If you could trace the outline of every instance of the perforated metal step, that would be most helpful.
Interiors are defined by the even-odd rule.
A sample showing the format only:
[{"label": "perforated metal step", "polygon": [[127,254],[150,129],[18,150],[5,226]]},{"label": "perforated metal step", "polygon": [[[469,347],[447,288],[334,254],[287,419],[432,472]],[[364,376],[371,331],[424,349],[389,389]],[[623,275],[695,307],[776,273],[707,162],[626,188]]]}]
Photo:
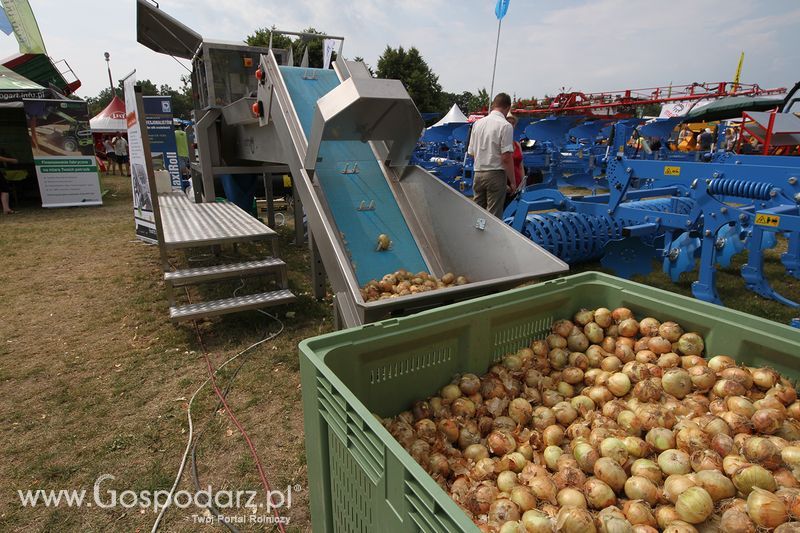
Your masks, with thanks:
[{"label": "perforated metal step", "polygon": [[296,299],[292,292],[286,289],[281,289],[275,291],[246,295],[211,301],[170,307],[170,319],[174,321],[185,320],[218,315],[291,303]]},{"label": "perforated metal step", "polygon": [[286,266],[282,259],[271,257],[260,260],[185,269],[164,273],[164,280],[178,286],[234,277],[255,275],[273,271],[278,271]]}]

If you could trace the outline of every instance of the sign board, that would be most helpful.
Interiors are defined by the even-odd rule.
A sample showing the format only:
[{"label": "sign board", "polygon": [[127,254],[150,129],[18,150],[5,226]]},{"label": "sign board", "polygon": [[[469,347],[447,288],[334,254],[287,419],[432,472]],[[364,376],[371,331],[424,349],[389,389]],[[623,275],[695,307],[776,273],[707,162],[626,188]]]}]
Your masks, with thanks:
[{"label": "sign board", "polygon": [[704,99],[696,101],[674,102],[663,104],[658,118],[672,118],[685,116],[692,110],[701,108],[713,102],[713,99]]},{"label": "sign board", "polygon": [[147,130],[150,143],[153,170],[167,170],[170,175],[171,189],[175,191],[181,191],[180,167],[174,128],[171,96],[144,96],[143,100]]},{"label": "sign board", "polygon": [[31,146],[43,207],[58,207],[102,205],[102,197],[96,159],[89,122],[88,106],[86,102],[70,100],[24,100],[24,106],[29,128]]},{"label": "sign board", "polygon": [[138,238],[149,243],[158,244],[158,236],[154,212],[153,195],[156,191],[151,191],[150,184],[152,180],[149,174],[152,170],[151,154],[145,152],[145,142],[143,135],[141,118],[138,114],[135,89],[136,80],[135,71],[124,80],[124,87],[126,110],[126,120],[128,137],[130,166],[133,200],[135,230]]}]

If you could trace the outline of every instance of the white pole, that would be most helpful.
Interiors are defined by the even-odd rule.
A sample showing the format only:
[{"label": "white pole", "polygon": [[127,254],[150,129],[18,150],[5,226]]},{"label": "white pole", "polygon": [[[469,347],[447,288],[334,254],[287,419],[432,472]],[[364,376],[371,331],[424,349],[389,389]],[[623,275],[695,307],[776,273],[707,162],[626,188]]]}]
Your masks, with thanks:
[{"label": "white pole", "polygon": [[497,60],[499,48],[499,43],[502,20],[501,18],[498,22],[498,29],[497,34],[495,55],[494,60],[492,80],[490,89],[489,98],[489,106],[491,106],[492,99],[494,95],[494,88],[496,69]]}]

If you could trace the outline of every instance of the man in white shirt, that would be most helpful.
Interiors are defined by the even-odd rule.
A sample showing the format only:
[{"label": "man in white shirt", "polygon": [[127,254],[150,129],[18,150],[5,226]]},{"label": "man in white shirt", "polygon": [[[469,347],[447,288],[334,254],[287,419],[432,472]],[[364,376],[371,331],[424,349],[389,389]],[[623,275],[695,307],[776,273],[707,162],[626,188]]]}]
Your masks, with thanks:
[{"label": "man in white shirt", "polygon": [[511,97],[505,93],[499,93],[493,100],[490,113],[473,125],[468,149],[468,153],[474,158],[474,201],[497,217],[502,218],[505,197],[507,193],[514,193],[515,183],[513,160],[513,128],[505,118],[511,108]]},{"label": "man in white shirt", "polygon": [[130,175],[128,168],[129,161],[127,140],[120,133],[113,142],[116,158],[122,175],[123,169],[126,176]]}]

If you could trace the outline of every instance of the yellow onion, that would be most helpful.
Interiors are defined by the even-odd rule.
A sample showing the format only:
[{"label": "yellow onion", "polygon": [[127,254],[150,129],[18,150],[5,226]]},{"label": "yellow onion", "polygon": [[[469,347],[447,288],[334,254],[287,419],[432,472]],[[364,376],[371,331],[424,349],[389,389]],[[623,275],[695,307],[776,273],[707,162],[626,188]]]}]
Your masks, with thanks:
[{"label": "yellow onion", "polygon": [[633,500],[642,500],[653,506],[658,501],[659,493],[658,489],[654,483],[648,479],[643,477],[634,475],[627,479],[624,485],[624,491],[627,497]]},{"label": "yellow onion", "polygon": [[466,458],[475,462],[483,458],[488,458],[489,454],[488,449],[484,446],[480,444],[472,444],[467,447],[464,451],[463,456]]},{"label": "yellow onion", "polygon": [[783,422],[783,415],[776,409],[767,408],[763,409],[759,409],[753,413],[751,420],[753,427],[758,433],[769,434],[774,434],[779,430]]},{"label": "yellow onion", "polygon": [[571,507],[562,507],[558,512],[556,519],[556,530],[561,533],[596,533],[594,521],[591,514],[583,508]]},{"label": "yellow onion", "polygon": [[759,465],[750,465],[739,468],[732,476],[732,480],[737,489],[745,496],[749,495],[754,488],[764,489],[773,492],[777,489],[777,485],[773,476],[770,472]]},{"label": "yellow onion", "polygon": [[487,514],[491,506],[497,495],[497,488],[489,482],[483,482],[474,487],[467,495],[465,503],[467,509],[476,515]]},{"label": "yellow onion", "polygon": [[656,402],[661,396],[661,388],[656,383],[652,377],[639,382],[634,386],[633,391],[634,396],[639,400],[643,402]]},{"label": "yellow onion", "polygon": [[784,378],[781,378],[781,382],[777,384],[767,392],[767,397],[776,397],[784,406],[789,405],[798,400],[796,389]]},{"label": "yellow onion", "polygon": [[648,349],[657,355],[668,353],[672,352],[672,343],[666,339],[659,336],[655,336],[657,337],[652,337],[648,340],[647,345]]},{"label": "yellow onion", "polygon": [[724,355],[718,355],[711,358],[708,362],[708,366],[716,372],[721,372],[727,368],[736,366],[736,361],[732,358],[728,356]]},{"label": "yellow onion", "polygon": [[515,503],[521,512],[527,511],[536,507],[536,500],[529,488],[522,486],[517,486],[512,488],[510,493],[512,502]]},{"label": "yellow onion", "polygon": [[730,396],[725,399],[725,404],[727,409],[733,412],[750,418],[754,414],[756,410],[751,401],[745,397],[741,396]]},{"label": "yellow onion", "polygon": [[662,387],[665,392],[679,399],[681,399],[691,392],[693,385],[690,374],[685,370],[681,368],[671,368],[665,372],[662,378]]},{"label": "yellow onion", "polygon": [[684,333],[678,340],[678,350],[684,355],[694,355],[701,356],[704,349],[704,343],[702,337],[696,333]]},{"label": "yellow onion", "polygon": [[736,495],[736,489],[732,481],[719,471],[715,470],[704,470],[696,473],[694,479],[696,484],[708,492],[714,502],[733,497]]},{"label": "yellow onion", "polygon": [[645,478],[657,485],[660,485],[663,477],[661,470],[656,463],[648,459],[637,459],[631,464],[630,471],[632,476],[637,476]]},{"label": "yellow onion", "polygon": [[616,496],[612,488],[606,483],[596,478],[590,478],[584,483],[583,490],[588,504],[591,508],[600,510],[616,504]]},{"label": "yellow onion", "polygon": [[710,517],[714,509],[714,504],[712,499],[708,492],[699,487],[691,487],[678,496],[675,507],[678,514],[682,520],[691,524],[700,524]]},{"label": "yellow onion", "polygon": [[549,517],[543,512],[536,509],[531,509],[523,513],[521,521],[527,533],[552,533],[554,524],[550,517]]},{"label": "yellow onion", "polygon": [[622,466],[628,459],[628,452],[624,442],[616,438],[610,437],[604,439],[600,444],[599,448],[601,457],[608,457],[614,460]]},{"label": "yellow onion", "polygon": [[[637,351],[635,355],[635,361],[645,364],[655,364],[658,359],[658,355],[651,350],[647,349]],[[660,372],[662,368],[658,367],[658,371]],[[651,343],[654,339],[650,339]]]},{"label": "yellow onion", "polygon": [[577,444],[573,450],[573,455],[580,469],[587,473],[593,473],[596,462],[599,458],[598,452],[587,442],[582,442]]},{"label": "yellow onion", "polygon": [[664,369],[673,368],[677,367],[680,363],[680,356],[679,356],[673,352],[668,352],[660,355],[656,363],[658,366]]},{"label": "yellow onion", "polygon": [[698,355],[683,355],[681,358],[681,367],[688,370],[690,368],[696,366],[707,366],[705,359]]},{"label": "yellow onion", "polygon": [[518,507],[514,502],[509,499],[503,498],[498,498],[491,503],[488,514],[490,522],[503,523],[509,521],[519,520],[521,515]]},{"label": "yellow onion", "polygon": [[778,468],[782,462],[782,456],[781,452],[775,444],[765,438],[759,437],[752,437],[747,440],[742,448],[742,451],[745,458],[754,463],[758,463],[771,470]]},{"label": "yellow onion", "polygon": [[510,403],[508,407],[508,416],[518,424],[521,425],[525,425],[531,420],[533,412],[533,408],[528,400],[521,398],[515,398]]},{"label": "yellow onion", "polygon": [[636,459],[641,458],[649,454],[651,446],[641,438],[633,436],[628,436],[623,439],[623,442],[628,452],[629,457]]},{"label": "yellow onion", "polygon": [[586,480],[586,476],[580,469],[573,467],[568,467],[557,470],[559,471],[553,476],[553,480],[559,490],[566,488],[572,488],[582,486]]},{"label": "yellow onion", "polygon": [[722,471],[722,459],[718,453],[710,449],[695,452],[691,455],[690,460],[692,469],[696,472],[707,470],[715,470]]},{"label": "yellow onion", "polygon": [[678,520],[668,525],[663,531],[663,533],[698,533],[698,530],[692,525],[688,523],[681,520]]},{"label": "yellow onion", "polygon": [[741,396],[746,394],[747,390],[742,384],[736,381],[728,379],[719,379],[714,385],[712,389],[713,393],[718,396],[724,398],[730,396]]},{"label": "yellow onion", "polygon": [[674,504],[679,496],[688,489],[696,486],[695,480],[686,475],[671,475],[664,481],[663,491],[664,497],[670,502]]},{"label": "yellow onion", "polygon": [[753,384],[752,376],[749,371],[743,368],[735,367],[729,367],[719,372],[720,377],[724,379],[729,379],[737,382],[741,384],[748,390],[752,388]]},{"label": "yellow onion", "polygon": [[655,517],[659,528],[664,529],[671,523],[680,520],[680,518],[673,505],[661,505],[656,508],[655,513]]},{"label": "yellow onion", "polygon": [[746,417],[729,411],[721,414],[720,416],[729,426],[733,434],[750,433],[752,432],[752,422]]},{"label": "yellow onion", "polygon": [[628,435],[637,436],[641,434],[642,428],[642,422],[635,413],[629,410],[622,410],[617,417],[617,423]]},{"label": "yellow onion", "polygon": [[630,522],[626,519],[624,515],[616,516],[618,515],[606,515],[600,516],[599,514],[596,520],[600,533],[634,533],[634,529]]},{"label": "yellow onion", "polygon": [[800,446],[786,446],[781,451],[781,456],[783,461],[790,467],[794,469],[800,467]]},{"label": "yellow onion", "polygon": [[613,395],[619,397],[625,396],[631,390],[631,383],[630,378],[625,373],[618,372],[611,375],[606,386]]},{"label": "yellow onion", "polygon": [[659,454],[657,462],[662,471],[667,475],[682,474],[688,474],[691,470],[691,464],[689,455],[687,453],[680,450],[670,449]]},{"label": "yellow onion", "polygon": [[784,468],[780,468],[773,471],[773,476],[775,480],[778,487],[785,488],[800,488],[800,481],[795,476],[792,471]]},{"label": "yellow onion", "polygon": [[574,507],[586,509],[587,505],[586,500],[582,492],[573,488],[563,488],[558,493],[556,498],[559,506],[564,507]]},{"label": "yellow onion", "polygon": [[630,338],[635,337],[639,331],[639,323],[635,319],[631,318],[627,318],[619,322],[619,335]]},{"label": "yellow onion", "polygon": [[637,500],[627,500],[623,506],[623,512],[628,521],[633,525],[642,524],[650,526],[655,526],[657,523],[650,507],[647,503]]},{"label": "yellow onion", "polygon": [[501,472],[497,477],[497,485],[498,489],[502,492],[510,493],[511,489],[518,485],[518,481],[517,474],[510,470]]},{"label": "yellow onion", "polygon": [[720,530],[726,533],[756,533],[756,527],[746,512],[730,508],[723,512],[720,521]]},{"label": "yellow onion", "polygon": [[610,326],[614,320],[609,309],[601,307],[594,310],[593,317],[594,315],[594,321],[599,325],[604,328],[606,328]]},{"label": "yellow onion", "polygon": [[760,488],[754,488],[747,498],[747,513],[756,525],[765,528],[774,528],[782,524],[788,520],[788,516],[785,504],[780,497]]},{"label": "yellow onion", "polygon": [[781,426],[775,434],[775,435],[780,437],[788,441],[795,441],[800,440],[800,422],[792,419],[788,420],[785,420]]},{"label": "yellow onion", "polygon": [[504,455],[512,451],[516,448],[516,441],[512,433],[506,430],[494,430],[487,438],[487,444],[490,452],[495,455],[500,456]]},{"label": "yellow onion", "polygon": [[549,446],[553,445],[558,446],[563,442],[564,436],[564,429],[560,425],[554,424],[544,429],[542,433],[542,442],[545,446]]},{"label": "yellow onion", "polygon": [[558,458],[564,453],[562,449],[558,446],[552,445],[546,447],[543,453],[543,456],[545,463],[549,469],[555,471]]},{"label": "yellow onion", "polygon": [[649,430],[645,438],[646,442],[658,453],[675,448],[676,444],[675,436],[671,430],[661,427],[657,427]]},{"label": "yellow onion", "polygon": [[606,483],[616,492],[621,491],[627,478],[625,470],[614,460],[606,457],[602,457],[595,462],[593,471],[596,477]]},{"label": "yellow onion", "polygon": [[531,490],[535,497],[540,501],[548,502],[552,504],[556,504],[557,489],[554,482],[546,474],[545,476],[535,477],[527,481],[527,485]]},{"label": "yellow onion", "polygon": [[695,389],[699,391],[708,391],[714,386],[717,380],[715,372],[706,366],[693,366],[687,369]]},{"label": "yellow onion", "polygon": [[781,525],[774,529],[774,533],[800,533],[800,522],[787,522]]}]

